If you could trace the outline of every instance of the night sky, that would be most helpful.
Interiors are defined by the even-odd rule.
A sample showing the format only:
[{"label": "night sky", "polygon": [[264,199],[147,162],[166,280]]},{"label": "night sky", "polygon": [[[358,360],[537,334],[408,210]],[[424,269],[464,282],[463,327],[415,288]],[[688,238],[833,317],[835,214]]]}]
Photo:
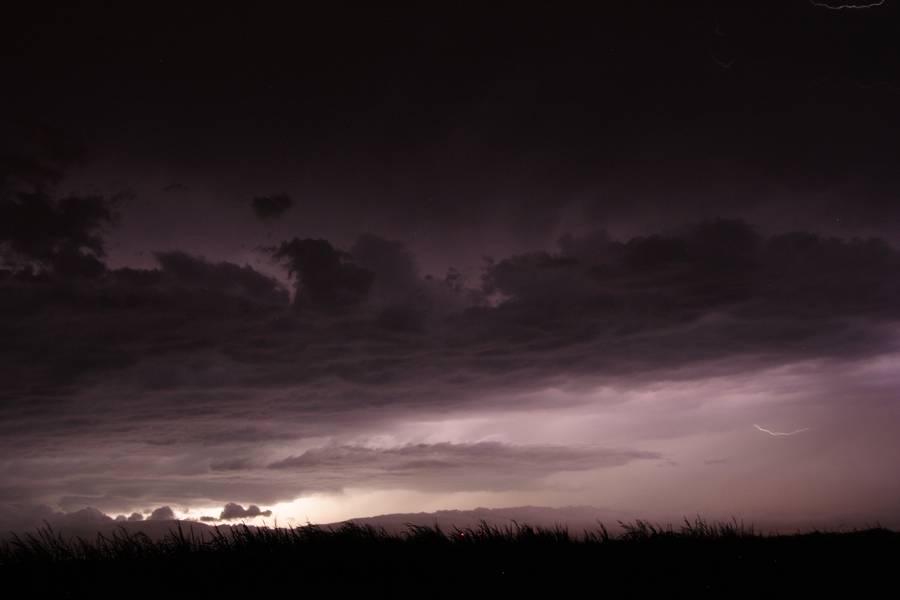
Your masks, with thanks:
[{"label": "night sky", "polygon": [[3,8],[0,30],[0,527],[93,508],[107,514],[299,523],[388,513],[486,507],[590,505],[640,515],[705,515],[833,526],[900,520],[900,1],[849,4],[783,0],[776,2],[597,2],[590,12],[556,5],[433,3],[401,8],[349,3],[225,6],[101,3],[50,8]]}]

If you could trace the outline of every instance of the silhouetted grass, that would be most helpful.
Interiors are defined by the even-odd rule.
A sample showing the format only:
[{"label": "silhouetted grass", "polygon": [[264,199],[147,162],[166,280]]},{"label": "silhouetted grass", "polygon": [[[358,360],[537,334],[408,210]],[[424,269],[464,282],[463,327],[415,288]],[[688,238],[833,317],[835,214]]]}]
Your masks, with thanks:
[{"label": "silhouetted grass", "polygon": [[546,528],[515,524],[501,527],[483,523],[478,527],[444,531],[437,527],[411,525],[404,535],[393,535],[373,526],[348,524],[332,529],[313,526],[277,530],[242,526],[201,535],[180,525],[159,541],[123,530],[91,540],[67,539],[47,528],[32,534],[12,538],[0,547],[0,588],[33,597],[213,597],[263,597],[273,595],[293,597],[501,597],[543,595],[552,598],[582,596],[621,598],[636,597],[808,597],[822,593],[867,597],[880,586],[892,586],[900,554],[900,533],[877,528],[846,533],[815,532],[801,535],[762,535],[738,522],[709,523],[697,518],[676,528],[643,521],[620,524],[624,533],[613,536],[601,525],[594,531],[573,533],[562,527]]}]

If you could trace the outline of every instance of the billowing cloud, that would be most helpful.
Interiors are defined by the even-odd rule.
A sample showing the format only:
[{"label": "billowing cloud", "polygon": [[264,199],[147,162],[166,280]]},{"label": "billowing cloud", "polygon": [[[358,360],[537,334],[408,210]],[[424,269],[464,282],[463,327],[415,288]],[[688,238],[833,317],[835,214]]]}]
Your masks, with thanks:
[{"label": "billowing cloud", "polygon": [[256,505],[250,504],[246,509],[238,503],[227,503],[220,514],[219,520],[226,520],[243,519],[259,517],[268,517],[272,515],[272,510],[262,510]]},{"label": "billowing cloud", "polygon": [[175,519],[175,515],[173,510],[168,506],[163,506],[153,510],[148,518],[148,520],[154,521],[171,520]]},{"label": "billowing cloud", "polygon": [[308,307],[325,312],[339,312],[360,305],[365,299],[372,285],[373,277],[371,272],[353,263],[350,254],[335,248],[327,240],[317,239],[300,239],[296,238],[271,250],[275,259],[282,262],[295,279],[296,289],[295,306],[299,308]]}]

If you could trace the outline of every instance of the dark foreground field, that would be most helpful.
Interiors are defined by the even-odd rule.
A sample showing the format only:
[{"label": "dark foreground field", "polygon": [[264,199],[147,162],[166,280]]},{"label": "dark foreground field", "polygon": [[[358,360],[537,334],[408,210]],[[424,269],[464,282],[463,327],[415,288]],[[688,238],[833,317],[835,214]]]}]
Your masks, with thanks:
[{"label": "dark foreground field", "polygon": [[0,551],[0,583],[7,598],[21,597],[88,598],[171,597],[218,598],[299,597],[420,598],[545,596],[630,598],[635,597],[814,597],[825,594],[849,597],[895,597],[900,561],[900,533],[878,528],[847,533],[811,533],[799,535],[760,535],[737,524],[710,525],[700,521],[663,529],[640,521],[624,525],[625,534],[612,537],[602,528],[588,534],[521,526],[452,530],[412,526],[407,534],[398,537],[374,528],[350,524],[337,528],[260,529],[240,527],[201,538],[182,526],[160,541],[124,532],[91,540],[65,540],[49,531],[4,542]]}]

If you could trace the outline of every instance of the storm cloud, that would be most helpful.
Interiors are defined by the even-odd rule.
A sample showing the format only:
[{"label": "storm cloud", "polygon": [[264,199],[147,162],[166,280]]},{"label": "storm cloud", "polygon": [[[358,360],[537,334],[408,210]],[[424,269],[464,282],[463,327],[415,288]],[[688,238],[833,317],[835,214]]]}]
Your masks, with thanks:
[{"label": "storm cloud", "polygon": [[888,2],[869,10],[829,11],[799,1],[764,10],[752,3],[619,3],[594,3],[587,12],[478,7],[476,12],[308,7],[281,14],[240,10],[148,12],[138,21],[119,5],[50,10],[18,4],[1,22],[4,121],[0,126],[0,504],[9,519],[38,522],[45,516],[100,521],[111,515],[207,515],[271,511],[276,520],[489,506],[586,504],[695,514],[708,510],[827,515],[822,524],[882,520],[900,507],[897,391],[900,387],[900,230],[897,216],[900,121],[893,84],[900,79],[900,4]]},{"label": "storm cloud", "polygon": [[[591,386],[642,384],[656,377],[697,378],[808,360],[851,360],[893,351],[892,327],[900,304],[898,252],[880,239],[834,239],[803,232],[764,236],[742,221],[710,221],[620,241],[604,233],[562,237],[556,250],[520,254],[487,263],[480,279],[461,288],[420,275],[413,255],[401,244],[367,236],[347,252],[319,239],[287,242],[275,252],[298,281],[293,303],[279,281],[248,266],[212,262],[180,252],[159,253],[157,269],[105,269],[101,277],[24,279],[8,276],[0,282],[4,311],[0,326],[7,342],[1,349],[7,387],[2,393],[4,471],[10,497],[119,511],[151,503],[249,499],[273,503],[307,491],[340,489],[355,482],[377,487],[402,484],[432,490],[525,487],[557,469],[598,467],[649,456],[562,447],[529,449],[498,443],[450,443],[445,440],[378,450],[346,442],[310,449],[308,438],[352,439],[354,432],[461,411],[539,408],[548,404],[535,391],[563,390],[555,405],[562,408]],[[78,457],[75,446],[88,447],[96,457],[128,447],[135,458],[113,468],[86,460],[74,463],[52,457]],[[416,312],[416,327],[385,326],[384,307]],[[81,472],[80,482],[59,483],[60,473]],[[277,448],[306,447],[302,452],[278,457]]]},{"label": "storm cloud", "polygon": [[[104,231],[116,222],[117,196],[59,194],[56,177],[49,171],[34,178],[7,176],[0,208],[0,248],[6,269],[0,272],[0,371],[6,384],[0,392],[0,434],[3,523],[38,523],[43,519],[79,527],[126,520],[174,520],[173,506],[225,506],[215,521],[278,515],[251,501],[273,505],[320,494],[339,496],[355,489],[426,494],[550,492],[561,480],[577,487],[621,469],[686,468],[653,438],[696,429],[686,419],[697,403],[679,396],[674,382],[657,395],[679,397],[679,412],[667,407],[665,419],[650,412],[634,430],[654,433],[631,444],[601,419],[597,435],[529,441],[525,433],[541,410],[582,413],[588,423],[601,408],[611,416],[628,395],[667,382],[737,380],[745,374],[794,365],[826,364],[855,373],[861,359],[881,360],[897,351],[896,326],[900,309],[900,253],[882,238],[835,237],[804,230],[770,233],[736,218],[703,220],[621,239],[604,230],[563,234],[553,246],[486,259],[478,273],[430,275],[406,243],[366,232],[345,248],[320,237],[295,237],[256,250],[265,267],[211,259],[176,249],[149,253],[151,266],[108,266]],[[483,418],[492,424],[515,418],[517,426],[453,424]],[[887,409],[880,399],[858,409],[865,415]],[[867,394],[879,397],[890,385],[879,380]],[[693,462],[709,469],[719,458],[702,457]],[[787,423],[786,431],[808,427],[804,421]],[[709,418],[723,432],[733,425]]]}]

